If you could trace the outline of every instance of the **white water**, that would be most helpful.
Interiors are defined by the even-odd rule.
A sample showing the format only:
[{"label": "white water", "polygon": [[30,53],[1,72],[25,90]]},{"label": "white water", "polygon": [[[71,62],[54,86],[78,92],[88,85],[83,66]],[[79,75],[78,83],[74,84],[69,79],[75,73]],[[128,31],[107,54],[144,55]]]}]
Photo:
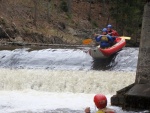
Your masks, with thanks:
[{"label": "white water", "polygon": [[53,110],[59,108],[70,108],[76,110],[81,110],[85,108],[86,106],[90,106],[93,107],[93,105],[91,105],[92,101],[92,99],[93,95],[83,94],[64,93],[52,93],[44,92],[28,91],[24,91],[20,92],[16,91],[11,92],[1,91],[0,94],[0,105],[3,106],[3,109],[0,110],[0,113],[4,112],[23,111],[30,111],[28,110],[37,111],[41,111],[45,109],[48,110]]},{"label": "white water", "polygon": [[0,51],[0,67],[5,68],[16,68],[23,69],[27,68],[32,69],[46,69],[67,70],[87,70],[91,69],[92,65],[92,61],[93,61],[89,54],[82,51],[78,49],[50,49],[36,50],[30,51],[30,49],[28,48],[24,48],[22,49],[17,49],[10,51],[11,50],[6,50]]},{"label": "white water", "polygon": [[87,53],[88,49],[89,48],[75,49],[54,49],[48,48],[50,49],[33,50],[29,48],[25,48],[12,50],[1,50],[0,53],[0,68],[6,68],[31,69],[41,69],[60,70],[102,70],[121,71],[136,71],[138,55],[138,48],[128,48],[126,47],[116,55],[107,59],[108,60],[105,59],[98,61],[93,60],[91,56]]},{"label": "white water", "polygon": [[113,94],[118,90],[134,82],[135,78],[135,72],[124,72],[104,71],[73,71],[45,70],[34,70],[20,69],[16,70],[4,69],[0,69],[0,90],[21,90],[32,89],[40,91],[57,92],[64,92],[83,93],[97,93],[101,92],[105,94]]},{"label": "white water", "polygon": [[[0,69],[0,113],[13,113],[11,112],[24,113],[26,113],[21,111],[27,111],[28,113],[35,112],[41,112],[53,110],[60,108],[67,108],[73,110],[79,110],[83,111],[85,107],[90,106],[93,112],[95,109],[93,101],[93,96],[98,93],[101,93],[107,95],[108,101],[110,100],[110,95],[112,95],[116,93],[116,91],[121,89],[129,85],[130,84],[134,83],[135,77],[135,72],[125,72],[103,71],[79,71],[45,70],[39,70],[19,69],[15,70],[7,69]],[[118,113],[125,113],[119,108],[113,107],[117,111],[118,109]],[[60,111],[56,113],[66,113]],[[108,107],[110,107],[110,103],[108,103]]]},{"label": "white water", "polygon": [[[33,113],[31,112],[37,113],[72,113],[70,112],[66,112],[69,110],[65,111],[64,108],[66,108],[72,110],[80,110],[80,113],[82,113],[87,106],[90,106],[92,113],[95,113],[96,109],[93,101],[93,98],[95,94],[74,93],[65,93],[47,92],[42,92],[30,90],[26,90],[22,91],[0,91],[0,113]],[[107,95],[108,102],[107,107],[111,108],[116,110],[117,113],[128,113],[123,111],[122,112],[121,108],[112,106],[110,104],[110,95]],[[78,111],[77,113],[79,113]],[[53,112],[52,111],[53,109]]]}]

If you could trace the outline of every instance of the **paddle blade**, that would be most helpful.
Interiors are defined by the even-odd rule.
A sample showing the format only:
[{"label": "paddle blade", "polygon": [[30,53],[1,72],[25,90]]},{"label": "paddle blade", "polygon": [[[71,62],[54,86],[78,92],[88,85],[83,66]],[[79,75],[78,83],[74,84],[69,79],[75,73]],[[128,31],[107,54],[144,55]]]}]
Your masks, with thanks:
[{"label": "paddle blade", "polygon": [[82,43],[85,45],[91,44],[93,41],[92,39],[85,39],[85,41],[84,39]]},{"label": "paddle blade", "polygon": [[125,40],[130,40],[131,38],[132,37],[121,36],[120,38],[127,39]]}]

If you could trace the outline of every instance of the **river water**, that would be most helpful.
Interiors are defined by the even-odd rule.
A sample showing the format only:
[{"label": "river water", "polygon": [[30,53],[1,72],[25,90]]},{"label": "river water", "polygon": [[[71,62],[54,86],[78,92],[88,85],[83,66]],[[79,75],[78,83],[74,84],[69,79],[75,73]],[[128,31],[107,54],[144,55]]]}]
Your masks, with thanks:
[{"label": "river water", "polygon": [[1,48],[0,53],[0,113],[83,113],[86,106],[90,106],[93,113],[97,110],[96,109],[93,102],[93,98],[95,94],[99,93],[106,94],[108,101],[108,107],[115,109],[117,113],[132,113],[132,111],[124,111],[120,108],[115,106],[110,106],[110,97],[116,93],[116,91],[122,89],[130,84],[134,83],[136,71],[138,56],[139,48],[131,48],[127,47],[122,50],[115,55],[110,58],[106,59],[94,60],[88,53],[89,47],[85,47],[67,48],[62,48],[10,48]]}]

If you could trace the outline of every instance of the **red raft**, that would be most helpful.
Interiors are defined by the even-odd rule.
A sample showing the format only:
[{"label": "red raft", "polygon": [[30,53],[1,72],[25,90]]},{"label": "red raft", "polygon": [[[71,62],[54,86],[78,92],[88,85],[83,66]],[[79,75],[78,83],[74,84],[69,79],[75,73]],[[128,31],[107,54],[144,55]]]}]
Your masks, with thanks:
[{"label": "red raft", "polygon": [[92,47],[89,51],[90,56],[91,56],[95,59],[102,58],[106,58],[114,54],[122,49],[126,44],[126,43],[125,39],[121,38],[117,37],[119,38],[116,38],[115,42],[117,43],[112,46],[108,48],[103,49],[99,47],[93,48]]}]

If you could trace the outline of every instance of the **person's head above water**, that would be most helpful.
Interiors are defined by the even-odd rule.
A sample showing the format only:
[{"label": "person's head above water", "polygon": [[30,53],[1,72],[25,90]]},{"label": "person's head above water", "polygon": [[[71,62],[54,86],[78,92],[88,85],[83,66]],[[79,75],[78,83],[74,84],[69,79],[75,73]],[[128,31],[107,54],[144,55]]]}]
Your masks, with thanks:
[{"label": "person's head above water", "polygon": [[102,109],[106,107],[107,105],[107,99],[105,95],[101,94],[96,94],[94,97],[94,102],[96,106],[98,109]]}]

